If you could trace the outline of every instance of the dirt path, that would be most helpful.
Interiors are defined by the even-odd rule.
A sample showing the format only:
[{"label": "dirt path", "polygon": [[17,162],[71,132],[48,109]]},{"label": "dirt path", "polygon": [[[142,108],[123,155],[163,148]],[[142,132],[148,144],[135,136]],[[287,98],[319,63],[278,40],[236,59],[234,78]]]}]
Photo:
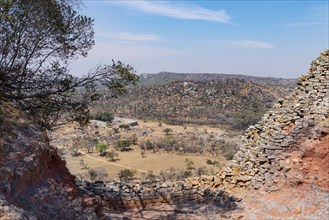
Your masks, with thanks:
[{"label": "dirt path", "polygon": [[148,171],[144,170],[135,168],[123,165],[118,164],[116,163],[110,162],[107,160],[101,159],[91,156],[87,154],[84,155],[84,156],[89,158],[103,162],[105,162],[112,165],[125,168],[129,169],[133,169],[140,172],[146,173]]}]

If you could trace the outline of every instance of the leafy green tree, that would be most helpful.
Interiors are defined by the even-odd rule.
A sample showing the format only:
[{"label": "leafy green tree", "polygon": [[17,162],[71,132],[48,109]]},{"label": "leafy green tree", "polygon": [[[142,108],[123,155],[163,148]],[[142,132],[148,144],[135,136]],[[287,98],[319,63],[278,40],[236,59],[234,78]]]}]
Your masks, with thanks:
[{"label": "leafy green tree", "polygon": [[135,170],[129,169],[122,169],[124,170],[120,170],[120,173],[119,171],[118,176],[121,182],[125,182],[129,181],[135,176],[136,172]]},{"label": "leafy green tree", "polygon": [[100,156],[105,156],[106,154],[107,149],[108,151],[109,146],[105,143],[102,141],[101,141],[96,145],[96,149],[100,154]]},{"label": "leafy green tree", "polygon": [[87,73],[79,73],[82,77],[73,76],[69,72],[69,65],[80,57],[85,57],[94,44],[93,19],[79,14],[76,9],[80,1],[72,0],[0,0],[0,102],[13,102],[19,105],[21,109],[26,111],[44,128],[50,130],[60,122],[77,121],[82,125],[86,125],[90,120],[89,106],[99,98],[99,85],[107,86],[109,95],[114,97],[124,92],[127,85],[133,82],[137,82],[137,77],[134,70],[130,65],[126,65],[119,61],[109,65],[104,65],[96,67]]},{"label": "leafy green tree", "polygon": [[170,128],[166,128],[162,131],[165,132],[166,135],[169,135],[173,130]]},{"label": "leafy green tree", "polygon": [[107,152],[106,157],[106,158],[110,158],[108,159],[113,162],[117,160],[119,155],[118,153],[113,150],[109,152]]}]

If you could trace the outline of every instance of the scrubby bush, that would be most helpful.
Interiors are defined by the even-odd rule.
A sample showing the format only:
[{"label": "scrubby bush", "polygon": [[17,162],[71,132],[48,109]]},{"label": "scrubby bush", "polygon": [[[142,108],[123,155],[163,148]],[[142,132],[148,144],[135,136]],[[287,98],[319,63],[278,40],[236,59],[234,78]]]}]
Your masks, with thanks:
[{"label": "scrubby bush", "polygon": [[107,152],[106,157],[107,158],[111,161],[113,162],[117,160],[119,155],[118,153],[113,150],[109,152]]},{"label": "scrubby bush", "polygon": [[180,181],[185,179],[186,178],[190,177],[192,174],[192,172],[187,172],[186,170],[182,170],[176,169],[172,167],[171,166],[169,170],[161,171],[160,172],[158,178],[162,181]]},{"label": "scrubby bush", "polygon": [[105,179],[108,175],[105,171],[105,170],[106,169],[99,167],[95,169],[89,169],[87,173],[91,181],[94,182],[98,180],[101,180],[99,181],[105,180]]},{"label": "scrubby bush", "polygon": [[116,143],[116,149],[120,150],[121,151],[130,151],[131,149],[130,147],[132,143],[131,140],[125,139],[121,140],[118,140]]},{"label": "scrubby bush", "polygon": [[82,167],[82,169],[87,169],[88,171],[89,168],[87,164],[85,163],[83,159],[82,158],[79,162]]},{"label": "scrubby bush", "polygon": [[180,148],[180,146],[176,138],[172,137],[164,137],[164,138],[159,140],[156,144],[159,149],[162,149],[166,151],[170,151],[179,150]]},{"label": "scrubby bush", "polygon": [[75,138],[72,140],[73,144],[74,147],[79,149],[80,148],[84,148],[86,149],[88,153],[92,152],[92,151],[96,145],[98,141],[97,139],[91,136],[87,136],[85,137],[81,137]]},{"label": "scrubby bush", "polygon": [[232,120],[231,127],[234,129],[241,130],[245,130],[249,126],[257,123],[261,118],[266,111],[265,109],[263,110],[259,110],[256,112],[249,112],[237,113],[230,116],[231,120]]},{"label": "scrubby bush", "polygon": [[136,134],[133,134],[130,138],[129,136],[129,140],[130,140],[132,145],[137,145],[137,143],[138,139]]},{"label": "scrubby bush", "polygon": [[89,179],[90,177],[91,182],[94,182],[98,175],[96,170],[92,169],[90,169],[90,171],[89,169],[87,173],[89,174]]},{"label": "scrubby bush", "polygon": [[193,167],[194,163],[191,159],[186,158],[185,160],[185,164],[186,170],[189,170],[190,171],[195,169],[194,165]]},{"label": "scrubby bush", "polygon": [[174,131],[170,128],[166,128],[162,131],[167,135],[168,135],[172,132]]},{"label": "scrubby bush", "polygon": [[152,170],[148,170],[150,171],[147,171],[147,173],[142,173],[142,177],[145,181],[152,182],[156,180],[156,176]]},{"label": "scrubby bush", "polygon": [[120,124],[119,127],[120,129],[129,130],[130,128],[131,127],[127,124]]},{"label": "scrubby bush", "polygon": [[136,172],[135,170],[131,169],[122,169],[124,170],[120,170],[120,173],[119,171],[118,176],[121,182],[125,182],[129,181],[135,176]]},{"label": "scrubby bush", "polygon": [[115,132],[113,133],[119,133],[119,131],[120,133],[119,128],[113,128],[111,129]]},{"label": "scrubby bush", "polygon": [[227,142],[225,144],[221,146],[221,150],[224,157],[228,160],[234,159],[233,158],[233,157],[238,150],[238,146],[236,144]]},{"label": "scrubby bush", "polygon": [[196,175],[199,176],[205,175],[208,174],[208,171],[206,167],[200,167],[196,169]]},{"label": "scrubby bush", "polygon": [[114,118],[114,115],[112,113],[104,112],[99,112],[95,113],[93,116],[92,114],[92,119],[101,121],[106,122],[110,122],[111,124]]},{"label": "scrubby bush", "polygon": [[140,149],[143,150],[155,150],[156,148],[156,144],[153,143],[149,140],[145,140],[147,141],[141,141],[139,144]]},{"label": "scrubby bush", "polygon": [[185,161],[185,176],[188,177],[192,176],[192,171],[196,168],[192,165],[194,165],[194,162],[190,159],[186,158]]},{"label": "scrubby bush", "polygon": [[210,165],[217,166],[221,165],[220,164],[220,162],[216,160],[213,160],[207,159],[206,163]]}]

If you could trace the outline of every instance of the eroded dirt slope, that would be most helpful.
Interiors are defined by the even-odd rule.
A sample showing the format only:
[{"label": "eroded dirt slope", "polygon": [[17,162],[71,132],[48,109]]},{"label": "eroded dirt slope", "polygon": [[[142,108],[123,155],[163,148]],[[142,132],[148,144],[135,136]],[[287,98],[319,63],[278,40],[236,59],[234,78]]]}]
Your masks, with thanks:
[{"label": "eroded dirt slope", "polygon": [[65,162],[61,160],[55,149],[49,145],[49,141],[45,132],[42,132],[38,126],[32,124],[27,117],[13,106],[8,104],[1,104],[0,142],[0,219],[85,219],[94,217],[92,209],[84,208],[83,200],[80,196],[73,177],[65,166]]}]

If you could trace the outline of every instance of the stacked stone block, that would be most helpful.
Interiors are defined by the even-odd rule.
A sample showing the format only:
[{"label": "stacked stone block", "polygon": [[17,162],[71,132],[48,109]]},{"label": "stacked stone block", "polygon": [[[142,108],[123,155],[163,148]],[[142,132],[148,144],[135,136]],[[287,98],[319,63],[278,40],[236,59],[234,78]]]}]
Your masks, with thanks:
[{"label": "stacked stone block", "polygon": [[86,182],[82,182],[78,183],[80,190],[86,194],[93,197],[98,196],[106,207],[113,209],[144,208],[150,206],[159,205],[163,203],[168,204],[179,204],[194,203],[198,204],[202,203],[214,205],[225,210],[236,208],[237,202],[241,200],[241,198],[237,198],[232,196],[223,190],[219,189],[220,182],[216,182],[216,177],[205,176],[197,178],[189,178],[184,181],[166,182],[159,182],[139,184],[135,184],[112,182],[107,183],[99,182],[94,183]]},{"label": "stacked stone block", "polygon": [[221,174],[222,179],[224,183],[232,185],[247,186],[251,185],[256,189],[264,184],[270,187],[281,172],[285,172],[285,168],[280,161],[284,159],[283,152],[293,149],[310,137],[316,138],[323,133],[327,132],[329,126],[328,122],[329,114],[329,50],[322,53],[317,59],[312,62],[308,74],[301,76],[294,91],[287,97],[277,100],[272,109],[265,114],[260,122],[252,126],[247,129],[245,135],[241,140],[241,147],[232,160]]}]

